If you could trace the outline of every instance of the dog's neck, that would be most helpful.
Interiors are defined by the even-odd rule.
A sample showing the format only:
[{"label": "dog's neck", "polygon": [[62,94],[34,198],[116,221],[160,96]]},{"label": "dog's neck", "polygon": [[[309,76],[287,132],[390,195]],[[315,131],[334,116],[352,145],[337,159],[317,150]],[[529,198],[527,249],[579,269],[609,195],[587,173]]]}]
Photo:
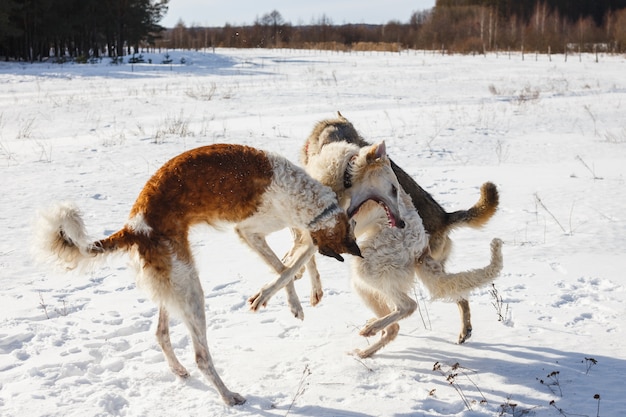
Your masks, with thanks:
[{"label": "dog's neck", "polygon": [[343,179],[343,183],[344,189],[348,189],[352,187],[353,183],[352,182],[352,168],[357,155],[353,155],[350,159],[348,163],[344,172]]},{"label": "dog's neck", "polygon": [[325,208],[309,222],[307,226],[309,230],[314,230],[319,228],[319,224],[324,220],[332,215],[336,214],[339,209],[338,205],[334,202]]}]

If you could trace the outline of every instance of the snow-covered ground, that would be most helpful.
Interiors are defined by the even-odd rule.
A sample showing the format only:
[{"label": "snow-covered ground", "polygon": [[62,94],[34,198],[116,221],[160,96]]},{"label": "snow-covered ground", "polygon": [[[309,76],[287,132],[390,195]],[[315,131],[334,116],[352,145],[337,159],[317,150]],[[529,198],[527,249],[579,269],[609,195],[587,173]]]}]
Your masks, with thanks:
[{"label": "snow-covered ground", "polygon": [[[152,64],[94,65],[0,63],[0,415],[5,416],[447,416],[619,416],[626,410],[626,286],[623,279],[626,268],[626,61],[623,56],[577,57],[520,55],[450,56],[422,52],[341,54],[309,51],[218,50],[205,53],[170,52],[173,64],[161,64],[165,54],[146,55]],[[465,345],[454,344],[461,324],[455,304],[429,301],[427,291],[414,287],[421,310],[402,322],[399,338],[370,359],[360,360],[346,353],[369,342],[357,332],[372,315],[350,288],[349,265],[318,257],[325,293],[320,306],[310,308],[308,279],[295,283],[305,307],[305,321],[292,318],[282,291],[260,313],[250,313],[245,300],[274,275],[230,230],[196,229],[192,235],[206,295],[209,344],[216,366],[229,388],[247,397],[245,405],[228,408],[197,370],[187,329],[176,320],[171,331],[176,354],[193,375],[181,382],[170,372],[154,336],[157,307],[138,290],[124,256],[86,274],[59,272],[35,263],[31,254],[32,224],[37,212],[56,201],[73,200],[83,209],[89,232],[98,239],[119,229],[144,182],[165,161],[187,149],[218,142],[241,143],[275,151],[297,162],[299,148],[317,120],[332,117],[339,109],[369,141],[386,140],[388,153],[449,211],[466,208],[476,202],[482,182],[495,181],[501,193],[500,210],[484,229],[454,231],[455,253],[447,268],[452,271],[482,266],[489,261],[489,241],[496,236],[504,240],[505,267],[495,286],[477,290],[471,299],[474,334]],[[270,237],[278,254],[289,248],[290,234],[281,232]]]}]

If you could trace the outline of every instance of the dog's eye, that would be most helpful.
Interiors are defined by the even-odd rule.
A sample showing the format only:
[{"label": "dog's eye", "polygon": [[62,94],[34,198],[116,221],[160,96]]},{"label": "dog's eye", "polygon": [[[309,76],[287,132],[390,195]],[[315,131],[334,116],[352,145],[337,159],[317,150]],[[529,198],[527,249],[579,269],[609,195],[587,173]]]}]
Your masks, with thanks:
[{"label": "dog's eye", "polygon": [[392,194],[395,198],[398,194],[398,191],[396,186],[394,185],[392,185]]}]

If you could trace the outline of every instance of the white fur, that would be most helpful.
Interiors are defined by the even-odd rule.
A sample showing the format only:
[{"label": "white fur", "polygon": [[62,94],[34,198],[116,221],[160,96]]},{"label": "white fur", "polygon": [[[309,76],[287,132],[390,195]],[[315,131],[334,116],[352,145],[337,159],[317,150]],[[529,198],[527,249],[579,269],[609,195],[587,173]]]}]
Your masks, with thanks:
[{"label": "white fur", "polygon": [[[409,196],[398,186],[399,197],[398,202],[399,216],[404,220],[405,228],[390,227],[385,210],[376,202],[370,201],[363,205],[353,218],[356,222],[355,232],[363,258],[354,258],[352,280],[354,289],[377,316],[369,321],[359,334],[367,337],[383,331],[381,339],[367,348],[354,352],[361,357],[369,357],[395,338],[399,329],[397,322],[413,313],[417,306],[416,302],[408,296],[414,285],[416,273],[434,298],[455,299],[466,296],[470,291],[492,281],[502,269],[501,241],[495,238],[491,248],[492,262],[485,268],[452,274],[445,273],[442,265],[430,256],[428,247],[429,237]],[[345,200],[380,193],[390,184],[398,184],[391,168],[379,172],[375,175],[366,175],[369,167],[362,156],[369,150],[344,142],[333,142],[323,146],[317,154],[309,154],[306,169],[313,177],[330,186],[337,193],[340,204],[351,207],[355,205]],[[354,178],[360,182],[351,184],[354,190],[345,189],[342,178],[346,169],[350,169]],[[316,267],[313,263],[306,267]],[[310,275],[315,280],[315,272]],[[320,284],[313,282],[314,287]]]},{"label": "white fur", "polygon": [[146,222],[142,213],[138,213],[138,214],[128,220],[126,224],[128,225],[130,229],[138,233],[144,234],[147,236],[151,235],[152,229]]},{"label": "white fur", "polygon": [[[264,222],[257,222],[253,216],[245,223],[254,223],[258,232],[270,233],[283,228],[287,225],[297,228],[306,228],[320,213],[333,204],[337,205],[337,197],[331,188],[316,181],[311,181],[311,176],[303,169],[291,163],[282,157],[268,152],[268,156],[273,169],[273,177],[272,182],[263,196],[264,203],[259,210],[259,216],[263,216]],[[331,227],[336,223],[335,215],[341,210],[334,210],[315,224],[313,230]]]},{"label": "white fur", "polygon": [[[35,255],[41,261],[51,261],[67,270],[91,267],[96,258],[90,253],[95,246],[87,234],[80,210],[71,202],[60,203],[45,211],[40,211],[35,227]],[[73,243],[73,247],[66,247],[59,235],[60,230],[64,232],[67,239]]]}]

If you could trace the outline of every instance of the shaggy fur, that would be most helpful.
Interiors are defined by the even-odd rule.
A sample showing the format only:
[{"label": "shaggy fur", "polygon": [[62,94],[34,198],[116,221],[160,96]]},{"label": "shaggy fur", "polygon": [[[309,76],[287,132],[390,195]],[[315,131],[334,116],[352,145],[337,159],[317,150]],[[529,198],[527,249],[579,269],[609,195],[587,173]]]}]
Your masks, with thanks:
[{"label": "shaggy fur", "polygon": [[[348,253],[360,256],[346,213],[340,208],[333,190],[314,180],[300,168],[281,157],[245,146],[223,144],[197,148],[175,157],[158,170],[143,188],[131,210],[129,220],[122,229],[108,237],[94,242],[88,238],[80,212],[71,204],[62,204],[42,214],[39,224],[39,245],[46,254],[54,257],[66,269],[89,266],[94,260],[119,251],[128,252],[137,271],[137,282],[159,306],[157,338],[172,372],[181,377],[188,377],[189,373],[174,355],[169,336],[169,312],[174,313],[182,318],[191,335],[198,367],[217,390],[227,405],[243,404],[244,397],[228,389],[219,376],[210,357],[207,341],[203,292],[188,240],[189,229],[198,222],[213,225],[224,222],[234,223],[237,234],[279,274],[278,278],[265,286],[249,300],[251,309],[255,310],[264,305],[281,288],[287,286],[290,298],[294,293],[292,281],[295,273],[314,255],[316,245],[321,253],[343,260],[339,253]],[[282,264],[267,244],[265,235],[286,227],[298,228],[307,232],[292,250],[293,255],[287,264]],[[299,304],[297,298],[289,304]]]},{"label": "shaggy fur", "polygon": [[[477,228],[486,224],[496,211],[499,203],[499,198],[496,186],[492,183],[488,182],[482,185],[480,198],[478,202],[468,210],[461,210],[448,213],[423,189],[403,170],[391,160],[391,166],[401,186],[409,195],[422,220],[423,225],[429,237],[429,242],[430,255],[444,267],[452,249],[452,242],[449,236],[450,231],[457,227],[466,226]],[[351,123],[339,113],[337,118],[324,120],[317,123],[305,143],[301,151],[300,160],[303,165],[307,166],[311,157],[317,155],[323,147],[335,142],[346,142],[362,147],[371,145],[361,137]],[[458,338],[458,343],[463,343],[471,336],[472,330],[470,306],[467,297],[461,297],[457,301],[461,318],[461,331]]]},{"label": "shaggy fur", "polygon": [[[313,173],[320,182],[331,187],[336,192],[341,205],[350,216],[358,211],[362,203],[369,201],[375,201],[385,212],[390,227],[404,228],[405,223],[400,214],[398,194],[400,186],[391,168],[389,160],[386,155],[384,142],[375,146],[363,148],[343,142],[327,144],[327,152],[333,158],[312,158],[309,162],[308,170]],[[311,257],[307,264],[307,269],[310,276],[312,285],[310,301],[313,306],[317,305],[321,300],[323,293],[320,278],[315,261],[315,257]],[[295,242],[304,238],[305,231],[293,230]],[[288,260],[294,255],[290,252],[285,256],[284,261]],[[296,277],[300,278],[304,271],[300,271]],[[293,299],[299,299],[294,295]]]},{"label": "shaggy fur", "polygon": [[[484,268],[452,274],[445,273],[441,264],[430,256],[428,247],[429,239],[421,220],[408,195],[399,188],[399,208],[404,228],[389,227],[391,221],[385,206],[374,200],[367,200],[356,209],[348,212],[356,223],[355,231],[363,256],[353,261],[352,286],[376,315],[359,333],[363,336],[368,337],[382,331],[381,339],[364,350],[356,350],[356,354],[363,358],[369,357],[395,338],[399,330],[398,321],[412,314],[418,305],[407,295],[413,288],[416,273],[434,298],[455,299],[466,297],[470,291],[492,281],[502,269],[501,241],[495,238],[492,243],[491,264]],[[334,142],[326,145],[320,149],[319,153],[309,158],[306,168],[311,175],[336,191],[341,205],[345,206],[349,188],[345,190],[345,183],[335,179],[344,175],[336,169],[343,167],[342,159],[351,158],[349,169],[352,185],[359,184],[362,188],[364,180],[373,189],[379,184],[395,184],[396,180],[392,170],[380,170],[367,162],[367,155],[375,152],[390,169],[390,164],[382,144],[363,148],[344,142]],[[351,152],[359,152],[352,157]]]},{"label": "shaggy fur", "polygon": [[393,229],[388,227],[386,215],[377,204],[366,204],[353,217],[356,221],[356,233],[363,257],[353,261],[353,286],[356,291],[376,315],[360,332],[361,336],[370,337],[382,330],[380,339],[363,350],[356,349],[355,353],[362,358],[369,357],[390,342],[397,336],[399,329],[398,321],[412,314],[418,304],[408,296],[413,287],[415,274],[428,289],[433,299],[453,299],[466,298],[470,291],[492,282],[501,271],[503,264],[501,249],[502,243],[498,238],[491,241],[491,263],[483,268],[455,273],[444,272],[442,265],[430,256],[428,250],[428,238],[421,221],[407,194],[401,189],[401,212],[406,224],[405,229]]}]

